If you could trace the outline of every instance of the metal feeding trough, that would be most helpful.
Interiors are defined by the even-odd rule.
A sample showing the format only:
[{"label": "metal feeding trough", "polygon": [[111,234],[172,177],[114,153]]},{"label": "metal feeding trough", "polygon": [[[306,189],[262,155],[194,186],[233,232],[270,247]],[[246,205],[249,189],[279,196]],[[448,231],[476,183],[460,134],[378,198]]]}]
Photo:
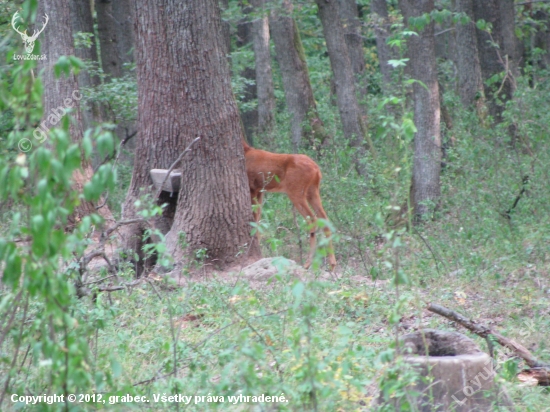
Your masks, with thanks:
[{"label": "metal feeding trough", "polygon": [[151,179],[152,177],[153,184],[157,191],[162,188],[162,190],[168,192],[173,193],[177,193],[180,189],[181,175],[181,171],[172,171],[166,179],[168,170],[166,169],[152,169],[150,172]]}]

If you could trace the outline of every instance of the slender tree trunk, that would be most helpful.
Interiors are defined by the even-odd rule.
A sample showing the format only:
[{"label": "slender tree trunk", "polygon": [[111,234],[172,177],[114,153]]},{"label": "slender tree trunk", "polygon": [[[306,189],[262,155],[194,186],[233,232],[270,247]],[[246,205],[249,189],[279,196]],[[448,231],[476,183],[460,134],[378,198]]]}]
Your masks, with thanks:
[{"label": "slender tree trunk", "polygon": [[[70,6],[72,29],[73,33],[81,32],[94,34],[94,25],[92,13],[92,6],[90,0],[72,0]],[[90,106],[87,107],[82,105],[81,110],[84,130],[92,127],[93,123],[101,120],[100,109],[98,105]],[[98,62],[96,41],[95,35],[91,37],[92,45],[88,48],[81,46],[75,49],[75,55],[84,61],[94,63]],[[100,77],[96,75],[92,76],[88,70],[82,70],[77,76],[78,84],[80,88],[88,88],[100,85]]]},{"label": "slender tree trunk", "polygon": [[[129,0],[94,0],[97,15],[98,33],[100,45],[100,53],[102,68],[108,78],[119,78],[127,74],[123,64],[134,62],[134,18],[133,14],[134,10],[133,1]],[[105,104],[102,108],[105,120],[109,120],[117,124],[116,133],[121,142],[127,137],[128,133],[136,130],[135,120],[121,118],[119,113],[113,112]],[[125,144],[125,148],[131,152],[135,151],[135,138]],[[122,160],[130,164],[132,159],[123,155]]]},{"label": "slender tree trunk", "polygon": [[519,67],[521,58],[521,54],[519,41],[515,33],[515,7],[514,0],[500,0],[499,2],[502,36],[502,45],[505,55],[507,55],[509,60],[509,68],[514,76],[519,76]]},{"label": "slender tree trunk", "polygon": [[532,36],[532,48],[536,47],[541,49],[546,52],[535,61],[532,62],[534,66],[544,69],[550,68],[550,16],[545,10],[539,10],[534,13],[533,19],[543,26],[538,26],[538,30]]},{"label": "slender tree trunk", "polygon": [[[240,248],[251,241],[249,223],[252,219],[250,198],[241,143],[243,133],[235,100],[232,94],[229,68],[226,56],[218,4],[215,0],[192,0],[184,3],[177,0],[137,0],[135,4],[136,28],[136,58],[138,89],[138,139],[131,185],[124,205],[124,219],[131,219],[137,215],[134,204],[143,194],[150,193],[150,170],[154,168],[167,169],[194,138],[200,136],[200,140],[182,160],[182,188],[179,194],[177,209],[173,198],[161,221],[155,223],[168,230],[167,241],[169,252],[179,267],[184,259],[184,251],[180,248],[179,235],[182,231],[191,250],[205,249],[210,259],[223,266],[237,255]],[[141,238],[145,227],[137,224],[126,226],[127,247],[140,254],[142,246]],[[169,194],[163,192],[159,202],[169,201]],[[156,66],[156,70],[149,70],[152,60]],[[143,270],[142,263],[138,267],[139,274]]]},{"label": "slender tree trunk", "polygon": [[358,99],[367,94],[367,86],[364,74],[366,65],[363,47],[363,39],[360,20],[358,14],[358,7],[355,0],[338,0],[338,10],[342,23],[346,43],[352,69],[355,77],[356,89],[359,95]]},{"label": "slender tree trunk", "polygon": [[[296,23],[291,16],[292,10],[292,5],[289,0],[283,0],[282,9],[272,11],[269,21],[271,33],[275,46],[276,56],[281,72],[286,101],[287,109],[292,114],[291,127],[291,139],[296,152],[300,146],[304,136],[310,145],[314,143],[313,138],[318,139],[322,144],[327,137],[323,123],[319,117],[310,82],[305,55]],[[308,121],[313,135],[308,132],[303,126],[304,121]]]},{"label": "slender tree trunk", "polygon": [[117,45],[117,49],[122,63],[132,63],[135,61],[134,54],[134,50],[135,43],[133,21],[134,23],[133,12],[133,0],[110,0],[114,2],[112,8],[116,31]]},{"label": "slender tree trunk", "polygon": [[395,51],[387,44],[387,40],[390,34],[390,24],[387,4],[386,0],[372,0],[371,5],[371,10],[375,15],[375,28],[377,51],[380,69],[382,76],[382,85],[383,91],[387,94],[391,94],[392,90],[392,66],[389,65],[388,61],[397,58]]},{"label": "slender tree trunk", "polygon": [[[492,24],[491,36],[485,31],[476,29],[478,49],[482,74],[484,82],[484,90],[490,115],[498,122],[502,122],[502,113],[504,109],[504,103],[511,98],[513,90],[512,82],[507,79],[503,84],[499,83],[487,85],[487,80],[499,73],[505,71],[505,67],[503,63],[505,52],[503,48],[502,29],[502,22],[500,13],[499,0],[487,0],[483,2],[477,1],[473,1],[473,10],[476,21],[482,19]],[[492,43],[493,42],[500,46],[500,50],[495,47]],[[501,88],[500,94],[497,97],[496,92]],[[498,98],[502,103],[497,102]]]},{"label": "slender tree trunk", "polygon": [[[237,47],[242,48],[249,47],[253,41],[253,24],[247,15],[253,10],[250,6],[242,7],[243,14],[245,15],[237,25]],[[240,76],[247,79],[241,98],[242,103],[247,103],[257,99],[257,95],[256,72],[255,68],[250,65],[241,71]],[[254,107],[246,111],[241,111],[240,115],[244,128],[247,139],[252,145],[254,136],[257,132],[258,118],[258,108]]]},{"label": "slender tree trunk", "polygon": [[[256,82],[258,102],[258,132],[263,134],[272,132],[274,125],[274,120],[275,102],[270,49],[269,22],[267,16],[263,16],[253,22],[253,42],[255,58],[255,64]],[[262,12],[264,8],[265,0],[252,0],[251,2],[255,9],[255,12]]]},{"label": "slender tree trunk", "polygon": [[[80,143],[83,137],[82,120],[80,108],[80,100],[82,96],[79,90],[77,79],[72,71],[68,76],[63,75],[58,78],[55,77],[53,65],[57,62],[60,56],[67,56],[75,54],[72,30],[54,30],[49,26],[42,34],[42,53],[48,57],[41,65],[44,70],[43,75],[43,83],[44,87],[43,102],[44,118],[41,124],[43,129],[49,129],[58,126],[66,108],[70,107],[74,108],[69,131],[73,142]],[[48,15],[51,22],[71,22],[69,0],[43,0],[39,6],[39,16]],[[96,212],[106,219],[112,220],[112,215],[107,205],[97,211],[93,202],[82,201],[76,208],[74,213],[69,219],[69,225],[74,225],[85,216]],[[74,191],[82,193],[84,185],[91,179],[93,172],[89,163],[83,160],[81,170],[77,170],[72,177]],[[70,101],[70,106],[66,103]]]},{"label": "slender tree trunk", "polygon": [[[362,115],[357,100],[353,74],[341,23],[339,19],[334,17],[338,15],[336,0],[316,0],[320,19],[323,25],[323,29],[335,82],[338,106],[345,138],[349,140],[350,144],[355,150],[355,163],[357,172],[364,177],[367,173],[364,164],[365,153],[364,140],[368,133],[366,126],[363,122]],[[374,155],[374,148],[369,141],[369,147]]]},{"label": "slender tree trunk", "polygon": [[109,0],[95,0],[95,5],[97,16],[98,30],[102,67],[105,74],[112,77],[122,77],[122,59],[118,51],[117,40],[117,33],[113,13],[113,3]]},{"label": "slender tree trunk", "polygon": [[[230,56],[231,50],[231,28],[229,22],[222,20],[222,35],[224,42],[224,52],[227,57],[229,65],[231,66],[231,60]],[[223,12],[229,8],[229,0],[219,0],[220,12],[223,16]]]},{"label": "slender tree trunk", "polygon": [[456,0],[457,11],[464,13],[472,20],[465,24],[458,23],[456,27],[457,59],[458,83],[458,93],[464,106],[468,107],[475,104],[478,109],[483,105],[483,83],[480,63],[477,44],[476,29],[473,10],[473,0]]},{"label": "slender tree trunk", "polygon": [[[440,106],[435,52],[434,25],[433,21],[421,30],[418,36],[409,37],[408,43],[411,71],[414,79],[421,81],[423,85],[414,83],[414,120],[417,130],[414,140],[414,159],[411,192],[411,201],[417,221],[430,215],[434,208],[439,203],[440,193],[441,147],[440,128]],[[404,17],[406,27],[410,18],[432,12],[434,8],[434,0],[399,0],[399,5]]]}]

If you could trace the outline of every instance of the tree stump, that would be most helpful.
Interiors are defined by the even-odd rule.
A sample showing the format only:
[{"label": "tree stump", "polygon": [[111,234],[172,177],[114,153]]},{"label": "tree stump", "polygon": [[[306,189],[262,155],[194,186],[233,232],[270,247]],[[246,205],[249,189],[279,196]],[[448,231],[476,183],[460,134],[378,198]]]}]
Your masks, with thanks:
[{"label": "tree stump", "polygon": [[[421,394],[413,400],[413,409],[424,412],[441,411],[466,412],[486,412],[494,409],[499,402],[498,390],[494,382],[495,373],[490,356],[480,350],[474,341],[462,334],[455,332],[447,332],[428,329],[419,332],[403,336],[400,341],[405,357],[405,361],[414,367],[421,376],[413,389]],[[500,403],[503,406],[511,406],[511,403],[505,395]]]}]

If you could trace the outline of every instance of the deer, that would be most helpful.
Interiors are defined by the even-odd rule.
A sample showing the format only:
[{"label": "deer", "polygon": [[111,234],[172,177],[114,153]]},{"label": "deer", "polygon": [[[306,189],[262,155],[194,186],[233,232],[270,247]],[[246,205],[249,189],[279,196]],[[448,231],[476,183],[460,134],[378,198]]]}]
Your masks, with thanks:
[{"label": "deer", "polygon": [[[260,220],[264,192],[271,192],[285,193],[298,211],[307,220],[310,230],[309,238],[310,244],[310,251],[304,268],[308,269],[311,265],[316,249],[316,240],[317,218],[328,219],[327,215],[322,205],[320,194],[320,184],[322,176],[319,166],[308,156],[301,154],[277,154],[254,148],[248,145],[243,138],[242,143],[244,151],[247,177],[248,177],[254,221],[257,225]],[[326,225],[323,229],[329,242],[328,255],[331,272],[336,268],[336,260],[331,239],[331,230]],[[256,231],[256,236],[259,242],[259,232]]]},{"label": "deer", "polygon": [[13,16],[11,23],[15,31],[20,34],[24,43],[27,54],[31,54],[35,46],[35,42],[39,34],[43,32],[49,20],[48,14],[45,14],[44,22],[42,28],[34,31],[32,36],[26,35],[26,30],[23,32],[20,31],[18,26],[16,26],[16,22],[20,17],[19,12],[16,12]]}]

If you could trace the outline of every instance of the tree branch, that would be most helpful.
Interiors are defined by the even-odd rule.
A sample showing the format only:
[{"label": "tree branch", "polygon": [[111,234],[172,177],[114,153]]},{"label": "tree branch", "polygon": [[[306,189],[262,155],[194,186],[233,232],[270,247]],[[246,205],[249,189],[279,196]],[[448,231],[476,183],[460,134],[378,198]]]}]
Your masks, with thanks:
[{"label": "tree branch", "polygon": [[165,177],[160,186],[156,194],[154,199],[158,199],[162,191],[162,188],[166,182],[170,174],[176,165],[181,161],[183,157],[187,152],[191,151],[191,147],[199,140],[202,138],[200,137],[196,137],[189,145],[179,156],[172,164],[168,170]]},{"label": "tree branch", "polygon": [[496,342],[512,351],[526,362],[529,367],[534,368],[550,368],[550,364],[545,364],[532,355],[528,349],[511,339],[507,338],[502,335],[483,325],[478,324],[475,322],[466,318],[460,314],[454,311],[439,305],[430,303],[427,308],[430,311],[447,318],[461,325],[476,334],[486,339],[491,334]]}]

